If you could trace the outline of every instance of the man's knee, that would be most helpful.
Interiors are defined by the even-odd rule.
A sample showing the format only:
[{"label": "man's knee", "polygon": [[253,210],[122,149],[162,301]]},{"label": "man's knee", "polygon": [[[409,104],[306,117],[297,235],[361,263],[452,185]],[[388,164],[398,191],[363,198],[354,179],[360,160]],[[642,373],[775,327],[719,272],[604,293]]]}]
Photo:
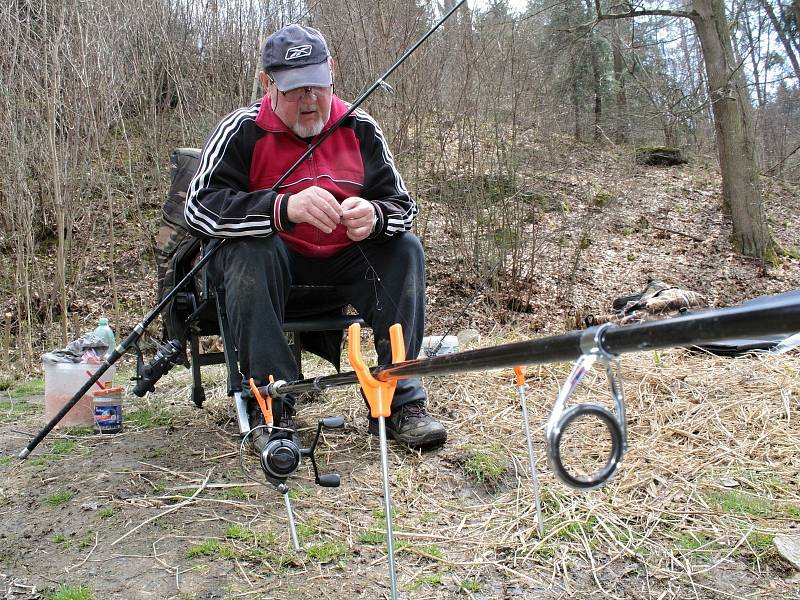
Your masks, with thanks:
[{"label": "man's knee", "polygon": [[246,264],[258,264],[254,261],[264,261],[272,257],[277,257],[282,258],[286,256],[286,247],[282,239],[276,235],[265,237],[249,237],[237,239],[235,238],[231,239],[227,242],[225,251],[226,262],[237,261],[241,261]]},{"label": "man's knee", "polygon": [[407,268],[424,271],[425,254],[422,245],[417,236],[409,232],[406,232],[391,240],[388,245],[393,260],[404,263]]},{"label": "man's knee", "polygon": [[[230,239],[223,248],[220,256],[215,258],[209,272],[210,279],[217,286],[224,286],[229,294],[237,295],[237,301],[252,302],[260,295],[282,282],[289,280],[289,262],[288,253],[282,240],[277,235],[263,238],[252,238]],[[282,294],[275,289],[274,297]]]},{"label": "man's knee", "polygon": [[404,297],[420,299],[425,289],[425,254],[422,245],[416,236],[407,232],[396,237],[386,244],[389,264],[390,266],[383,271],[400,287],[394,291]]}]

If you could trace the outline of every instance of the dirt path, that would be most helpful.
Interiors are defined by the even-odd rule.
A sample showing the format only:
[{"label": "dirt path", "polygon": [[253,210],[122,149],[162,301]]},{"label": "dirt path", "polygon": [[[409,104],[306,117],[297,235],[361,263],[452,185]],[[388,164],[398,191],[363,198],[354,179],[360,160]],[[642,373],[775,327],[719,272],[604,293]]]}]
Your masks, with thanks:
[{"label": "dirt path", "polygon": [[[650,355],[625,360],[632,449],[621,472],[604,490],[575,493],[554,480],[545,462],[538,432],[536,448],[544,493],[545,539],[538,540],[519,411],[508,374],[496,373],[428,381],[433,411],[446,422],[452,436],[445,448],[422,456],[393,446],[390,459],[398,554],[398,574],[403,598],[542,598],[639,597],[662,598],[797,597],[797,577],[763,541],[800,524],[800,494],[792,448],[800,442],[796,406],[800,360],[721,362],[676,351],[660,356],[656,375]],[[332,490],[314,487],[307,466],[290,482],[303,551],[292,552],[280,495],[246,478],[240,469],[231,407],[215,386],[204,410],[193,409],[187,399],[188,373],[175,373],[148,402],[128,400],[126,431],[112,436],[54,434],[22,465],[13,456],[42,421],[41,406],[25,398],[8,401],[0,433],[0,583],[8,598],[35,599],[62,584],[90,587],[98,599],[203,598],[382,598],[388,593],[377,439],[368,437],[361,403],[352,390],[339,390],[301,410],[300,424],[309,429],[326,414],[344,414],[347,428],[327,436],[320,454],[324,470],[341,473],[342,487]],[[565,368],[530,369],[532,421],[542,424]],[[729,491],[718,482],[735,477],[738,487]],[[257,464],[248,455],[246,465],[260,482]],[[780,389],[788,390],[789,405],[782,404]],[[721,433],[736,430],[737,444]],[[749,385],[759,395],[740,397]],[[491,461],[501,466],[494,478]]]}]

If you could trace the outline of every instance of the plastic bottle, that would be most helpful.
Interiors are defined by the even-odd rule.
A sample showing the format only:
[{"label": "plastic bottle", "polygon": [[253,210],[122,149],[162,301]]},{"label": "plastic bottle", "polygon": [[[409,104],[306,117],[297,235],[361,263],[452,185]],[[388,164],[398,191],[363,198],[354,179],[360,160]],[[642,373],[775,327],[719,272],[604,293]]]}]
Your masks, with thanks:
[{"label": "plastic bottle", "polygon": [[423,338],[420,357],[427,358],[434,356],[434,350],[436,356],[457,352],[458,350],[458,340],[457,336],[449,335],[444,336],[427,336]]},{"label": "plastic bottle", "polygon": [[115,335],[108,323],[108,319],[104,317],[99,318],[99,324],[93,333],[105,342],[108,346],[107,355],[111,353],[116,346],[116,340]]}]

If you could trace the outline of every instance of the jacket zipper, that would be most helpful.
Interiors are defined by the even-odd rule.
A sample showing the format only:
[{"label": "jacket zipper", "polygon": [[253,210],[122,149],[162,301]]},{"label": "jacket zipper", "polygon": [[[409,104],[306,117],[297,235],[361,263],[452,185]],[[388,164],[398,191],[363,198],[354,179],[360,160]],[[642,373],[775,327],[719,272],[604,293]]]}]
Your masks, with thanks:
[{"label": "jacket zipper", "polygon": [[[314,158],[313,153],[308,156],[307,160],[309,164],[308,168],[313,181],[313,185],[318,186],[318,176],[315,163],[313,159]],[[314,242],[317,247],[319,247],[321,240],[321,232],[318,230],[316,230],[314,238]],[[311,144],[307,145],[310,149]]]}]

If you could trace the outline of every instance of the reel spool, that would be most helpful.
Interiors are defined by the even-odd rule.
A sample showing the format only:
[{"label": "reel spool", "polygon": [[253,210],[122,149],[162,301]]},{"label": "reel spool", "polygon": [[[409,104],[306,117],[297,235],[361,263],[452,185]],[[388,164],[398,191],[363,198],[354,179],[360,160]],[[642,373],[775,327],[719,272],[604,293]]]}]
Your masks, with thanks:
[{"label": "reel spool", "polygon": [[262,451],[260,457],[261,466],[268,479],[272,478],[285,481],[290,476],[297,470],[300,464],[302,455],[301,450],[292,440],[280,438],[269,441]]},{"label": "reel spool", "polygon": [[[277,437],[268,441],[260,454],[260,464],[267,481],[282,492],[288,478],[298,470],[304,458],[308,458],[312,465],[316,484],[322,487],[338,487],[340,483],[340,476],[335,473],[326,473],[320,474],[316,460],[315,453],[320,437],[323,428],[330,429],[341,429],[345,422],[344,417],[340,416],[322,418],[318,423],[315,437],[310,447],[300,447],[293,437],[294,431],[277,427],[259,426],[265,428],[271,433],[278,431],[285,431],[288,437]],[[240,466],[245,469],[240,456]],[[243,441],[250,436],[249,432]]]}]

